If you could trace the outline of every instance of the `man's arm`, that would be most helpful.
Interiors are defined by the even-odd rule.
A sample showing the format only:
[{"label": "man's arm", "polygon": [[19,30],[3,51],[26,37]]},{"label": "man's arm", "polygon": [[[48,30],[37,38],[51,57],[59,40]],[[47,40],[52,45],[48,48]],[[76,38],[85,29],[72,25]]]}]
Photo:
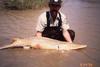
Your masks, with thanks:
[{"label": "man's arm", "polygon": [[62,25],[63,35],[66,41],[70,42],[71,44],[72,42],[69,32],[66,30],[70,29],[69,22],[64,14],[60,14],[62,15]]},{"label": "man's arm", "polygon": [[72,43],[72,41],[68,31],[63,31],[63,35],[67,42],[68,41],[70,43]]},{"label": "man's arm", "polygon": [[37,31],[35,35],[38,37],[42,37],[42,33],[44,29],[47,22],[46,21],[46,12],[42,13],[38,18],[38,21],[36,27],[36,31]]}]

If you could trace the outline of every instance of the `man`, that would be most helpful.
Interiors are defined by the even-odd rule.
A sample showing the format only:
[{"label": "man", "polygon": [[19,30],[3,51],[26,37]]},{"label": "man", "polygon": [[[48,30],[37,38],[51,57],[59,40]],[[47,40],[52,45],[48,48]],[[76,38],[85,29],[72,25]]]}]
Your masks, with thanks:
[{"label": "man", "polygon": [[36,35],[37,37],[41,37],[41,36],[50,38],[59,40],[64,41],[66,41],[72,43],[72,42],[74,39],[75,35],[74,31],[70,30],[69,29],[69,24],[68,23],[65,15],[58,10],[61,8],[62,1],[60,0],[49,0],[48,4],[50,9],[49,11],[43,13],[39,16],[38,23],[36,29],[37,33],[36,31]]}]

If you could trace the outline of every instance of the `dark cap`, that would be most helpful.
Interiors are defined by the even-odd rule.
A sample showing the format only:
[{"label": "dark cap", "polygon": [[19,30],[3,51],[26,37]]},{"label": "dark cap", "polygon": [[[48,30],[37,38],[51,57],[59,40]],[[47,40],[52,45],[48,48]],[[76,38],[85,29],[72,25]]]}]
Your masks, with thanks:
[{"label": "dark cap", "polygon": [[63,0],[49,0],[49,4],[61,5],[62,1]]}]

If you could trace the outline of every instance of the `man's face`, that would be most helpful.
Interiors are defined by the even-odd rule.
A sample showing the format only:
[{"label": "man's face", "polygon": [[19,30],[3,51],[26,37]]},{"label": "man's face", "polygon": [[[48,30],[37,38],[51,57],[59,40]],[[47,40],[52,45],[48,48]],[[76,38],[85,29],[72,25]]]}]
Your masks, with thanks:
[{"label": "man's face", "polygon": [[54,4],[49,4],[50,10],[50,11],[55,12],[57,13],[61,7],[61,5],[59,3],[58,5]]}]

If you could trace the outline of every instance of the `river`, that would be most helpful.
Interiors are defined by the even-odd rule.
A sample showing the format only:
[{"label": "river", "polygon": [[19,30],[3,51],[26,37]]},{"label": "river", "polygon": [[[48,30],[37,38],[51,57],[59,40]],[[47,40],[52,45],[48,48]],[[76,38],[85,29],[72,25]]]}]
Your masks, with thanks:
[{"label": "river", "polygon": [[[30,49],[32,50],[14,49],[0,50],[0,67],[100,67],[100,51],[99,53],[100,47],[100,34],[99,36],[100,30],[100,1],[98,0],[64,0],[64,2],[62,6],[61,11],[67,16],[71,29],[73,29],[75,32],[76,34],[75,41],[73,42],[77,43],[86,44],[89,46],[85,49],[79,50],[65,51],[47,50],[38,50]],[[3,45],[10,44],[11,42],[11,38],[16,37],[22,37],[20,38],[26,37],[30,37],[34,36],[35,32],[35,28],[37,20],[37,18],[41,12],[45,11],[47,9],[42,9],[44,10],[28,10],[24,11],[8,10],[0,10],[0,46]]]}]

